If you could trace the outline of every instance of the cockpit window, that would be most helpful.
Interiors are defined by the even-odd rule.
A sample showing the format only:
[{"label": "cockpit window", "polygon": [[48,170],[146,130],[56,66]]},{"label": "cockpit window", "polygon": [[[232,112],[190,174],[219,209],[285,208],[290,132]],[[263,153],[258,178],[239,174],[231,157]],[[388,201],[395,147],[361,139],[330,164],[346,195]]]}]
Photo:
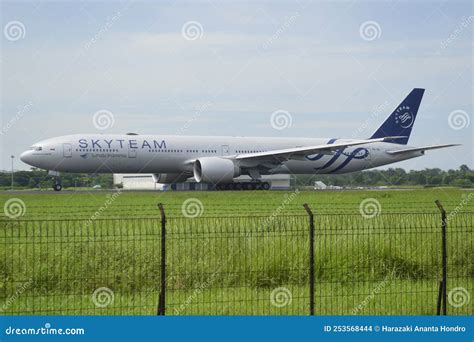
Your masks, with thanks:
[{"label": "cockpit window", "polygon": [[30,150],[39,151],[43,150],[42,149],[42,147],[40,146],[32,146],[31,145]]}]

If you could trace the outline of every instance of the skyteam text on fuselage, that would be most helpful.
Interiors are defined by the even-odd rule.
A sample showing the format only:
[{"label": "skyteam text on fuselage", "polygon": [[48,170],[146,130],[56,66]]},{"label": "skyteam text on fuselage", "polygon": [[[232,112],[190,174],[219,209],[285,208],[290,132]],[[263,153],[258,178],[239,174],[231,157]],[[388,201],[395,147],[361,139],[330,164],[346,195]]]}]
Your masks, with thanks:
[{"label": "skyteam text on fuselage", "polygon": [[35,144],[21,155],[21,160],[29,165],[48,170],[55,176],[54,190],[61,190],[59,172],[108,173],[153,173],[158,183],[174,183],[183,182],[192,176],[198,182],[204,182],[216,184],[218,188],[232,188],[235,184],[232,179],[241,175],[248,175],[254,180],[253,187],[268,189],[268,183],[259,182],[261,175],[274,174],[330,174],[354,172],[421,156],[427,150],[457,146],[453,144],[419,147],[411,147],[407,145],[425,89],[415,88],[369,139],[319,138],[275,138],[253,137],[146,135],[128,134],[81,134],[64,136],[48,139]]}]

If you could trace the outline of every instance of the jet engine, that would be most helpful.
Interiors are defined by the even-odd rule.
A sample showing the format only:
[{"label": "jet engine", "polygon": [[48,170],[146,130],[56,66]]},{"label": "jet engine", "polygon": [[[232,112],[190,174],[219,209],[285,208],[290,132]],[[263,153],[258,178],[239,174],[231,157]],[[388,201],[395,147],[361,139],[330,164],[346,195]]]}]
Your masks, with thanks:
[{"label": "jet engine", "polygon": [[234,164],[232,160],[216,157],[204,157],[196,160],[193,167],[194,177],[197,182],[204,182],[217,184],[219,183],[232,182],[233,178],[240,176],[240,168]]}]

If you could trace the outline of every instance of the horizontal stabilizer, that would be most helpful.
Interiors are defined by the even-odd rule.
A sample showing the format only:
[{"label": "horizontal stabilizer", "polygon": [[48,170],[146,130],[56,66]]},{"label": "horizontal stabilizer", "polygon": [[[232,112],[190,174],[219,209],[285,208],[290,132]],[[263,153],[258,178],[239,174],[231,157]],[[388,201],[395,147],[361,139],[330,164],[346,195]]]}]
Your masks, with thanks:
[{"label": "horizontal stabilizer", "polygon": [[388,154],[390,154],[394,155],[412,152],[422,151],[438,149],[443,148],[451,147],[456,146],[460,146],[460,144],[446,144],[444,145],[436,145],[423,147],[415,148],[404,149],[387,151]]}]

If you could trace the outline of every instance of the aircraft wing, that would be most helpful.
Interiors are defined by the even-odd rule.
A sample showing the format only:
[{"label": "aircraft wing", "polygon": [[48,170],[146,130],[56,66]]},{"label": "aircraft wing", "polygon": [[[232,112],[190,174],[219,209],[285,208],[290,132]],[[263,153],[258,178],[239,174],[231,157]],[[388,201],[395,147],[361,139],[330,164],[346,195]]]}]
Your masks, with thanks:
[{"label": "aircraft wing", "polygon": [[245,154],[241,154],[232,157],[232,159],[244,161],[249,160],[258,160],[277,161],[279,162],[291,159],[300,159],[304,156],[319,153],[330,154],[339,149],[343,149],[347,147],[368,144],[378,142],[386,142],[401,138],[402,137],[388,137],[372,139],[358,140],[353,140],[348,142],[344,142],[332,144],[326,144],[320,145],[299,147],[262,152]]},{"label": "aircraft wing", "polygon": [[455,146],[460,146],[460,144],[447,144],[443,145],[435,145],[423,147],[415,148],[404,149],[387,151],[387,153],[393,155],[397,155],[405,153],[413,152],[430,150],[444,148]]}]

